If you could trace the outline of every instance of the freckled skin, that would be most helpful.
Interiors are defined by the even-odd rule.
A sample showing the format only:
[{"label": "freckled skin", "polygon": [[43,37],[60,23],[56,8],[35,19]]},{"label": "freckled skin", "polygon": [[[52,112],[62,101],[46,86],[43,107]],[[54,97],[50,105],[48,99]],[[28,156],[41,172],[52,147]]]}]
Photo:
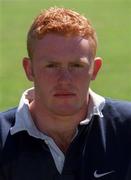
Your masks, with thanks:
[{"label": "freckled skin", "polygon": [[32,62],[28,58],[24,59],[24,66],[28,79],[34,82],[35,90],[35,103],[45,111],[58,115],[63,116],[70,116],[80,111],[87,106],[88,98],[88,92],[90,81],[95,79],[97,73],[101,65],[101,61],[99,58],[93,59],[89,59],[90,55],[89,56],[90,49],[88,40],[80,37],[66,37],[54,34],[46,34],[43,39],[37,41],[34,49]]}]

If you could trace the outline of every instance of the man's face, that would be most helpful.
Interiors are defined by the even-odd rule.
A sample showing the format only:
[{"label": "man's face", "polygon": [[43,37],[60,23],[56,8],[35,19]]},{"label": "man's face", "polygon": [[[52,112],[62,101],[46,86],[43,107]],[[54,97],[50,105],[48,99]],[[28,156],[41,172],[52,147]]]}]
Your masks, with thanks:
[{"label": "man's face", "polygon": [[101,63],[99,58],[95,60],[89,58],[90,56],[90,49],[88,40],[80,37],[68,37],[62,36],[55,34],[46,34],[43,39],[37,41],[35,47],[33,54],[33,59],[30,61],[28,58],[24,59],[24,66],[28,79],[34,82],[35,90],[35,100],[34,102],[48,112],[54,113],[54,114],[63,116],[72,115],[78,112],[87,105],[88,90],[91,80],[95,79],[96,74],[100,67]]}]

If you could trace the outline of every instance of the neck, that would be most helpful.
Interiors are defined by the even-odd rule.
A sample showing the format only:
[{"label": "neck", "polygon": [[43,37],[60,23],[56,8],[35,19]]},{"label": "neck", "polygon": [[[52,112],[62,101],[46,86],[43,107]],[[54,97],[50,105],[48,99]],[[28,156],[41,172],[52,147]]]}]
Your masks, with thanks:
[{"label": "neck", "polygon": [[78,113],[68,116],[62,116],[56,115],[49,113],[46,112],[41,108],[35,105],[35,103],[31,103],[30,109],[32,117],[37,128],[42,132],[53,138],[53,139],[60,149],[65,153],[72,140],[76,132],[77,127],[81,120],[82,120],[85,118],[87,111],[87,105],[84,105]]}]

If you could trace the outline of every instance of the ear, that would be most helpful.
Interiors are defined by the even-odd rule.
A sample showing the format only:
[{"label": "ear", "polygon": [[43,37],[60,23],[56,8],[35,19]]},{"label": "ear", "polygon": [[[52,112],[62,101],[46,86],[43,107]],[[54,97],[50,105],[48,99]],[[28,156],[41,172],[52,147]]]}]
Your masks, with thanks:
[{"label": "ear", "polygon": [[29,81],[33,81],[34,77],[33,75],[32,62],[29,58],[25,57],[24,59],[23,57],[23,67],[25,71],[27,77]]},{"label": "ear", "polygon": [[102,65],[102,59],[100,57],[96,57],[94,60],[94,65],[93,69],[92,80],[95,80],[98,72],[99,72],[100,69]]}]

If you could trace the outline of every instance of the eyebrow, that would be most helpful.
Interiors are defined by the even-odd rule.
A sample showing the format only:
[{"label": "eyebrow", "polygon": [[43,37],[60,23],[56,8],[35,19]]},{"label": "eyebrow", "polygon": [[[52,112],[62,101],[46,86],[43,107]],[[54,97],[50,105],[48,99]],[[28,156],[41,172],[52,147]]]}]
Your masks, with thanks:
[{"label": "eyebrow", "polygon": [[[61,62],[62,61],[58,61],[56,58],[50,57],[51,58],[44,56],[43,56],[39,58],[41,59],[39,60],[43,60],[44,58],[44,62],[47,63],[60,64]],[[70,63],[79,63],[86,58],[87,59],[89,58],[87,57],[79,57],[81,58],[75,58],[74,60],[72,59],[68,62]]]},{"label": "eyebrow", "polygon": [[49,63],[53,64],[51,63],[55,64],[59,64],[62,63],[55,60],[53,60],[49,59],[51,60],[47,59],[43,60],[46,62],[44,63],[48,63],[51,64]]}]

